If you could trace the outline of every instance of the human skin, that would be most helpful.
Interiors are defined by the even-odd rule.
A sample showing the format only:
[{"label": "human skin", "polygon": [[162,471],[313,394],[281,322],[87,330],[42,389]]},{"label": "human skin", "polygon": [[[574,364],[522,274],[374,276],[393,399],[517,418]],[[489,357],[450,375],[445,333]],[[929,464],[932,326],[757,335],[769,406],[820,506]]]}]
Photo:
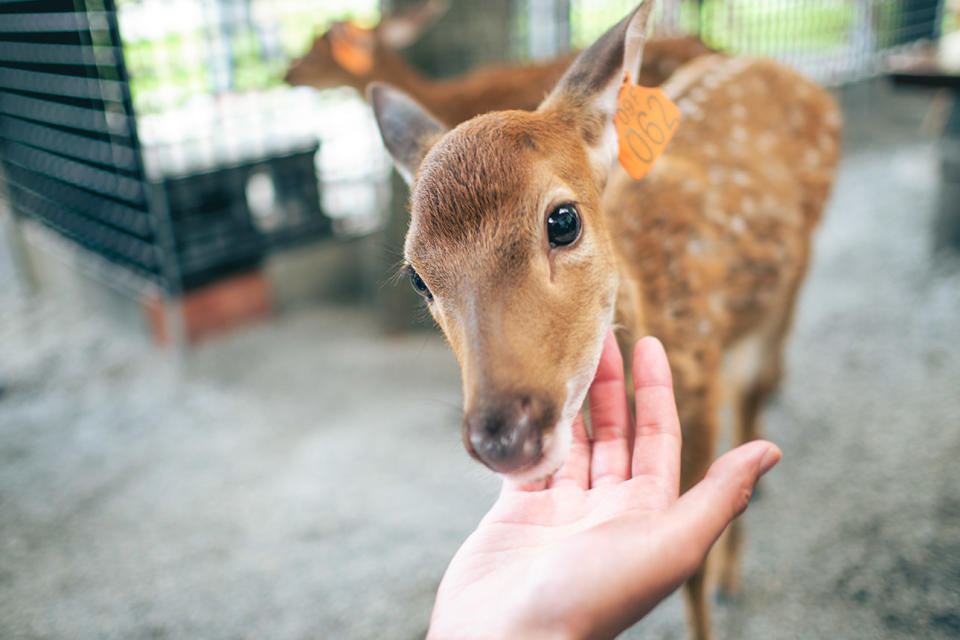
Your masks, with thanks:
[{"label": "human skin", "polygon": [[702,481],[678,498],[681,434],[669,366],[661,343],[650,336],[636,343],[633,364],[636,417],[630,415],[625,390],[623,363],[612,332],[606,338],[598,370],[589,393],[593,438],[589,438],[582,418],[577,418],[570,455],[562,468],[548,479],[520,487],[506,481],[498,500],[452,559],[439,587],[427,637],[435,639],[478,638],[612,638],[640,619],[691,576],[722,532],[746,507],[757,480],[780,460],[781,451],[769,442],[754,440],[718,458]]}]

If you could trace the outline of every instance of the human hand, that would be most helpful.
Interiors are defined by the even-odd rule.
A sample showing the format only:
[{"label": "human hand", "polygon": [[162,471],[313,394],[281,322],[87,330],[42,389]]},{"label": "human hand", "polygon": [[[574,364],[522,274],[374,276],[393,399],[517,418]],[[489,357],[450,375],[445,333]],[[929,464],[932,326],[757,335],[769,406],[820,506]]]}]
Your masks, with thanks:
[{"label": "human hand", "polygon": [[635,346],[633,375],[636,397],[636,422],[630,417],[624,386],[623,364],[612,332],[606,338],[598,370],[589,393],[594,439],[589,439],[581,416],[575,421],[573,443],[568,461],[556,474],[534,486],[517,487],[506,483],[497,501],[451,561],[438,590],[427,638],[611,638],[633,624],[691,576],[726,526],[745,509],[757,480],[778,462],[782,454],[774,444],[762,441],[747,443],[717,459],[701,482],[678,498],[681,437],[670,371],[662,345],[654,338],[644,338]]}]

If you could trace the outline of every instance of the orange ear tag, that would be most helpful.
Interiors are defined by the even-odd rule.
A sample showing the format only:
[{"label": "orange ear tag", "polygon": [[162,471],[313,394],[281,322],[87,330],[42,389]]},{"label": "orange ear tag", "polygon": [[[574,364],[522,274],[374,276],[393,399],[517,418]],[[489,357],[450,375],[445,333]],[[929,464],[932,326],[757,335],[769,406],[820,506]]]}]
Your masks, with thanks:
[{"label": "orange ear tag", "polygon": [[644,87],[631,84],[628,71],[618,93],[617,109],[614,119],[618,140],[620,162],[630,176],[635,179],[640,179],[649,172],[655,161],[663,152],[676,131],[682,114],[679,109],[666,95],[661,89]]},{"label": "orange ear tag", "polygon": [[345,33],[338,30],[331,30],[331,53],[336,62],[349,72],[359,76],[365,76],[370,72],[373,66],[372,37],[370,32],[350,23],[343,25]]}]

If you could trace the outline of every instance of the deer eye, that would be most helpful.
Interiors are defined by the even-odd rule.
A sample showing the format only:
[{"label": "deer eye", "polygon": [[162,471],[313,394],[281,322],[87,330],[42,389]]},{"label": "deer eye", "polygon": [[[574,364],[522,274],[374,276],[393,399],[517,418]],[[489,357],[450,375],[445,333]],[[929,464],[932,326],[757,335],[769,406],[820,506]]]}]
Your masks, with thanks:
[{"label": "deer eye", "polygon": [[411,284],[415,291],[421,295],[429,301],[433,299],[433,297],[429,289],[417,272],[416,272],[411,265],[408,269]]},{"label": "deer eye", "polygon": [[581,229],[580,219],[575,204],[563,204],[554,208],[547,218],[547,230],[548,242],[552,248],[569,245],[579,237]]}]

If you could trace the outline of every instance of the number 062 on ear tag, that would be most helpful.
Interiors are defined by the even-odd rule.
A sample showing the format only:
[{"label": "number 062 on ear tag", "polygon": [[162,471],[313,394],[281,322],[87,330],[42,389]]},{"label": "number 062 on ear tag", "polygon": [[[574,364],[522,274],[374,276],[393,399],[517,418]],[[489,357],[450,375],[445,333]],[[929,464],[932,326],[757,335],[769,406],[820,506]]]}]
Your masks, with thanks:
[{"label": "number 062 on ear tag", "polygon": [[619,91],[614,121],[618,139],[619,152],[618,157],[621,164],[630,176],[635,179],[640,179],[650,171],[655,160],[662,154],[678,127],[681,116],[680,110],[666,95],[661,89],[644,87],[630,83],[629,73],[625,73],[624,79]]}]

